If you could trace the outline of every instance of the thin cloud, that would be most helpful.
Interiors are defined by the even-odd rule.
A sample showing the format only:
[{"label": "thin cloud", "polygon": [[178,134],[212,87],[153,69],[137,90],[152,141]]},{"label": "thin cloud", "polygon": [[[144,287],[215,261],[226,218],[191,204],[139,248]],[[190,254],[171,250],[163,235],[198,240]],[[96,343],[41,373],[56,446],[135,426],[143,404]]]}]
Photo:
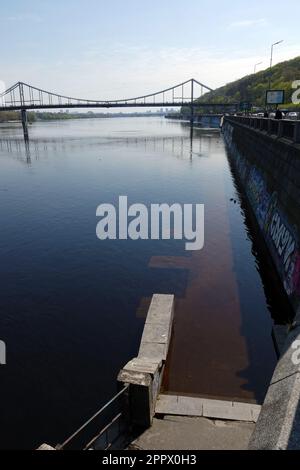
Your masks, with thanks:
[{"label": "thin cloud", "polygon": [[265,26],[267,25],[267,21],[265,19],[261,18],[261,19],[246,20],[242,20],[233,22],[229,25],[229,29],[247,28],[254,27],[258,27]]},{"label": "thin cloud", "polygon": [[22,14],[6,17],[7,21],[16,22],[21,22],[25,21],[38,23],[42,22],[42,18],[39,15],[27,13]]}]

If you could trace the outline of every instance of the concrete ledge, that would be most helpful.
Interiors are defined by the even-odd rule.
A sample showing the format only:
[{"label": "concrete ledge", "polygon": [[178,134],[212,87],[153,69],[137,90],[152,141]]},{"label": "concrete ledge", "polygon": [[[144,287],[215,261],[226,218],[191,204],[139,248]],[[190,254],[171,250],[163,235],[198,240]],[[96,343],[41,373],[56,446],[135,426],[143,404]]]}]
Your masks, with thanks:
[{"label": "concrete ledge", "polygon": [[[293,347],[296,341],[300,341],[300,326],[298,326],[288,334],[283,353],[274,372],[259,418],[249,445],[249,449],[256,450],[267,450],[300,449],[300,365],[295,362],[294,354],[297,350]],[[297,315],[296,320],[300,321],[300,311]],[[300,358],[300,351],[297,356]]]},{"label": "concrete ledge", "polygon": [[140,346],[139,357],[148,357],[153,359],[158,357],[162,360],[166,360],[170,340],[173,321],[174,309],[174,296],[170,295],[154,294],[148,311]]},{"label": "concrete ledge", "polygon": [[155,404],[160,388],[164,366],[167,356],[171,335],[174,311],[174,295],[154,294],[152,299],[147,316],[139,350],[138,357],[128,362],[118,375],[118,381],[130,385],[129,391],[130,411],[131,419],[133,424],[143,427],[150,427],[155,411]]},{"label": "concrete ledge", "polygon": [[156,404],[155,412],[158,414],[177,415],[181,416],[202,417],[229,420],[251,422],[256,422],[262,406],[249,403],[226,401],[200,398],[194,397],[170,395],[160,394]]}]

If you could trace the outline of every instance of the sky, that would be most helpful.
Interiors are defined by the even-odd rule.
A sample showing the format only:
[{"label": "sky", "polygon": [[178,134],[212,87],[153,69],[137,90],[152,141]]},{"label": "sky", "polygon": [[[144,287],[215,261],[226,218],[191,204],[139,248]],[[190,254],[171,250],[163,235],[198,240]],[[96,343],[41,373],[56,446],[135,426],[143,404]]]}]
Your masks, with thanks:
[{"label": "sky", "polygon": [[2,0],[0,14],[0,80],[4,81],[7,88],[19,80],[48,90],[80,98],[103,99],[127,98],[152,92],[180,83],[192,77],[213,88],[217,87],[253,72],[255,63],[263,62],[256,70],[260,70],[269,67],[271,43],[284,39],[283,43],[274,48],[274,64],[300,55],[300,0],[273,1],[265,0],[238,1],[234,0],[220,1],[182,0],[31,0]]}]

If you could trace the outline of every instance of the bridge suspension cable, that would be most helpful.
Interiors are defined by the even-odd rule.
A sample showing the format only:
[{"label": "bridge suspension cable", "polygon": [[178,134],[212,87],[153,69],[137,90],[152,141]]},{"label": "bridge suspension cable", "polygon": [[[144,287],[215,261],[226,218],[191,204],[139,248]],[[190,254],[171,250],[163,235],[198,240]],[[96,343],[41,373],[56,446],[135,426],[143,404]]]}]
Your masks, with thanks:
[{"label": "bridge suspension cable", "polygon": [[19,82],[0,94],[0,110],[39,109],[66,108],[103,107],[101,108],[118,107],[150,107],[154,106],[158,107],[163,106],[189,106],[193,104],[195,100],[207,92],[214,91],[209,87],[194,79],[191,79],[184,82],[157,92],[131,98],[107,100],[96,100],[70,97],[42,89],[23,82]]}]

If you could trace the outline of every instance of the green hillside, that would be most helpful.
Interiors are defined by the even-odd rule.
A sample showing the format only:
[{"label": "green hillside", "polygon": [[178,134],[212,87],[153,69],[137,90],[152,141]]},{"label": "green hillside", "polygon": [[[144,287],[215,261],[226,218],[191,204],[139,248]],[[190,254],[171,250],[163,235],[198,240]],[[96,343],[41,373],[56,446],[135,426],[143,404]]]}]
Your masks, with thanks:
[{"label": "green hillside", "polygon": [[[224,86],[204,95],[198,100],[204,102],[225,103],[247,101],[251,102],[253,105],[264,106],[265,100],[265,93],[268,88],[270,74],[270,70],[269,69],[250,75]],[[290,104],[292,95],[295,90],[292,87],[292,83],[296,80],[300,80],[300,56],[291,60],[278,64],[272,68],[271,77],[272,89],[284,89],[286,92],[286,104]]]}]

